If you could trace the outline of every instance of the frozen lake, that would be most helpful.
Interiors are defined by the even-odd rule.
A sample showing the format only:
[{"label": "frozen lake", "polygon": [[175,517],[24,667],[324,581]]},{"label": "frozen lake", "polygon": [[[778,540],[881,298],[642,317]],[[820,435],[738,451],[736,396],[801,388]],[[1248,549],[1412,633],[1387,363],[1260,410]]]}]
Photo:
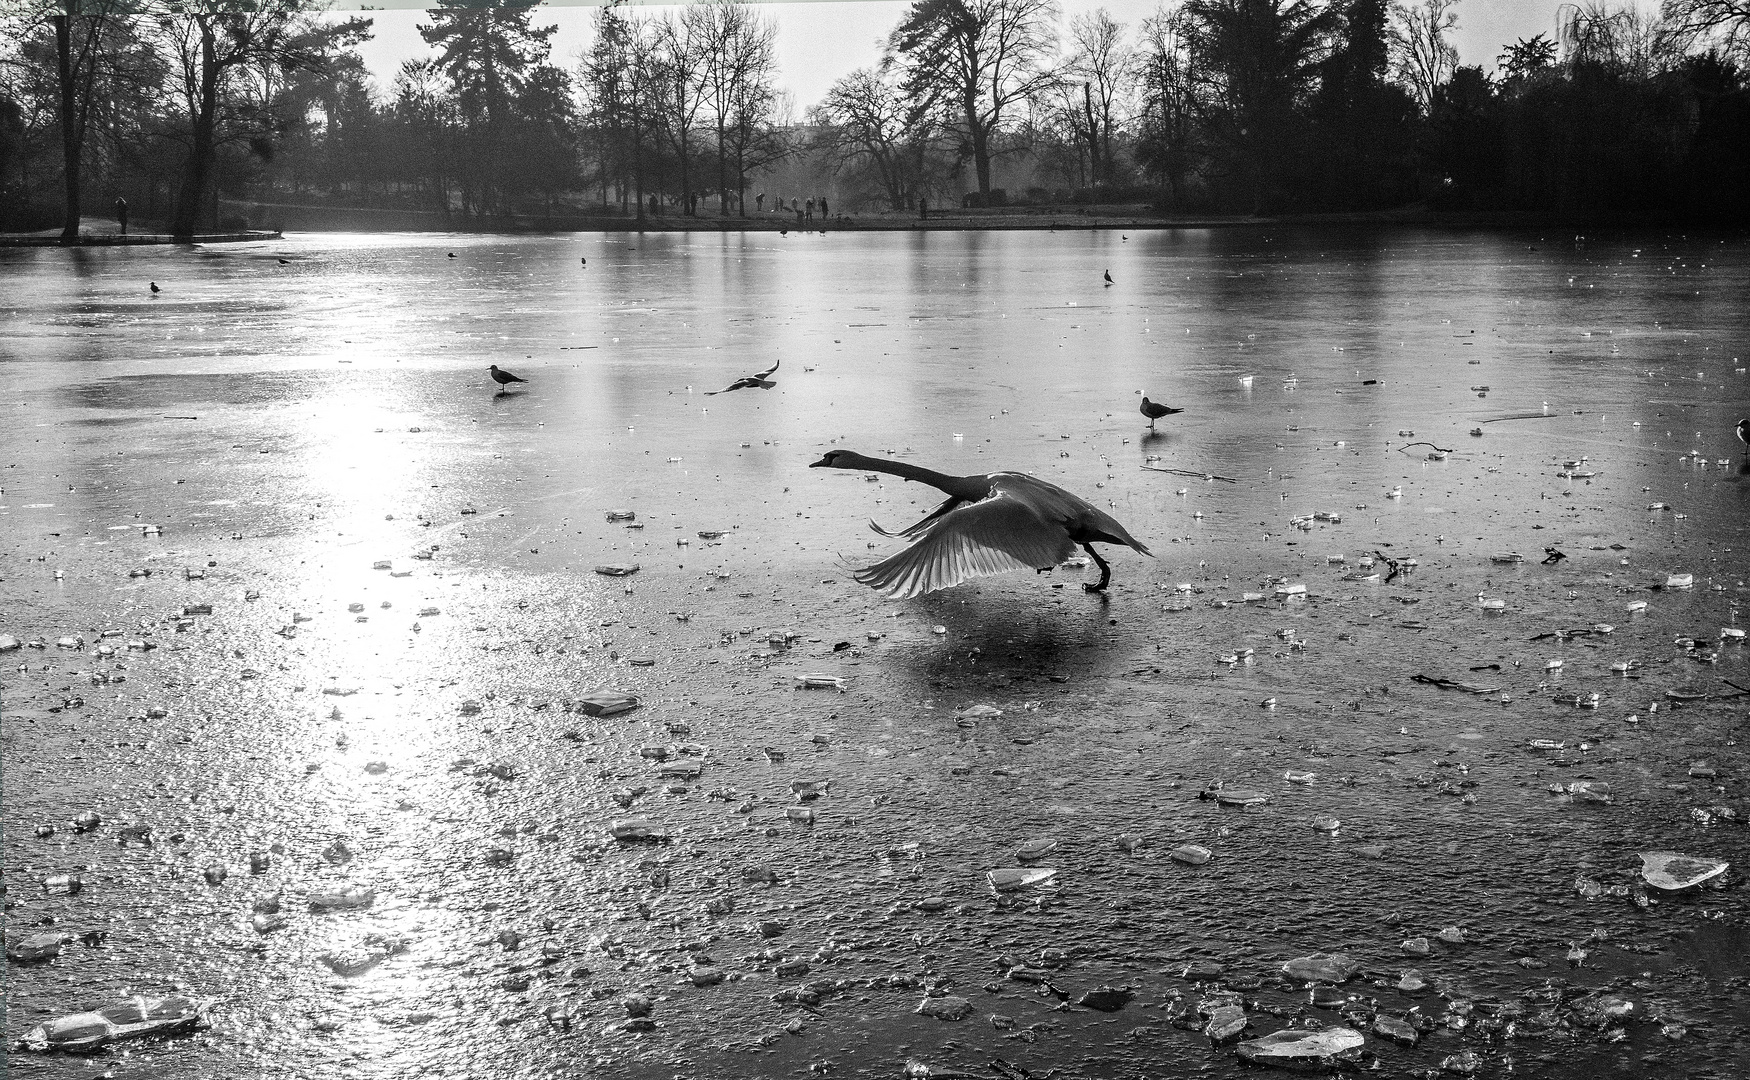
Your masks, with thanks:
[{"label": "frozen lake", "polygon": [[[12,1052],[16,1076],[454,1076],[835,1076],[1126,1077],[1231,1077],[1251,1070],[1203,1034],[1199,1008],[1244,1007],[1249,1040],[1280,1028],[1355,1027],[1390,1076],[1475,1062],[1477,1076],[1733,1076],[1749,1033],[1744,772],[1750,650],[1744,643],[1750,476],[1732,427],[1750,412],[1750,244],[1701,235],[1229,229],[1225,231],[483,237],[294,235],[281,242],[190,249],[0,249],[0,632],[26,644],[0,657],[6,939],[67,934],[58,958],[8,962],[6,1035],[132,994],[217,998],[199,1034],[124,1043],[105,1060]],[[911,525],[941,496],[897,479],[806,467],[835,447],[961,473],[1029,471],[1105,507],[1157,556],[1110,548],[1110,593],[1083,595],[1084,568],[1000,576],[910,601],[882,600],[846,570],[898,549],[866,527]],[[1642,887],[1638,853],[1660,849],[1733,863],[1708,887],[1675,897]],[[1281,965],[1314,952],[1343,952],[1361,973],[1315,997]],[[599,686],[639,695],[636,711],[591,718],[572,704]],[[984,872],[1029,864],[1057,871],[1049,883],[996,895]],[[314,912],[312,895],[372,889],[369,908]],[[666,842],[616,842],[611,822],[652,818]],[[779,361],[774,389],[704,395]],[[252,904],[279,892],[284,927],[257,932]],[[1424,1029],[1413,1048],[1375,1034],[1382,1016]],[[966,1000],[958,1022],[913,1012],[926,997]],[[1269,796],[1246,808],[1198,797],[1220,786]],[[1139,395],[1185,409],[1147,431]],[[792,689],[803,673],[842,677],[845,691]],[[496,395],[489,363],[528,380]],[[1168,856],[1186,843],[1213,854],[1195,867]],[[1045,839],[1058,846],[1023,865],[1016,849]],[[1419,564],[1386,581],[1384,556]]]}]

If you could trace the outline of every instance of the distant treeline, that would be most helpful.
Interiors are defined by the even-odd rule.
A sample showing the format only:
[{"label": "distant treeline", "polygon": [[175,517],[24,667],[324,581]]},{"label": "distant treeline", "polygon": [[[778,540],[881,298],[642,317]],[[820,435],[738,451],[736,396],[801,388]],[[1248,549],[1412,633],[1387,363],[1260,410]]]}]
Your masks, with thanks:
[{"label": "distant treeline", "polygon": [[917,0],[891,32],[881,62],[845,76],[800,116],[777,80],[774,21],[758,6],[719,0],[648,15],[614,5],[597,11],[590,45],[569,70],[550,63],[552,27],[536,26],[532,7],[492,1],[430,12],[420,32],[433,51],[377,86],[355,50],[370,35],[370,19],[328,17],[313,0],[278,0],[253,10],[220,0],[84,0],[71,16],[59,0],[0,14],[0,231],[53,229],[127,198],[134,216],[182,235],[243,223],[219,220],[220,200],[429,211],[462,226],[498,227],[580,213],[757,215],[785,195],[829,194],[836,210],[911,209],[919,202],[1150,202],[1165,212],[1300,213],[1386,209],[1408,205],[1569,221],[1742,225],[1750,221],[1750,11],[1744,0],[1665,0],[1658,14],[1591,1],[1562,7],[1556,32],[1503,45],[1495,76],[1461,63],[1450,41],[1460,0],[1176,0],[1132,30],[1098,10],[1063,22],[1053,0]]}]

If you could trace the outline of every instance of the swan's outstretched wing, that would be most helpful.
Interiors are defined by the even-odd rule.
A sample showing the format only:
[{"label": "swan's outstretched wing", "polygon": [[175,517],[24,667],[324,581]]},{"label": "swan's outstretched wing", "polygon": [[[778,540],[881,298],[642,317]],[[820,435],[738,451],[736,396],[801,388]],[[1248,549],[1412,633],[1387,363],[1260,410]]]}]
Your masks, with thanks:
[{"label": "swan's outstretched wing", "polygon": [[915,543],[896,555],[854,573],[855,579],[893,598],[905,598],[946,588],[971,579],[1019,569],[1039,569],[1057,565],[1072,554],[1076,547],[1062,526],[1041,518],[1033,508],[999,490],[986,499],[948,511]]},{"label": "swan's outstretched wing", "polygon": [[915,524],[896,533],[887,531],[871,519],[870,523],[871,529],[880,535],[892,538],[914,539],[926,531],[945,515],[962,505],[965,501],[957,497],[950,497]]},{"label": "swan's outstretched wing", "polygon": [[750,377],[756,380],[763,380],[767,379],[777,371],[781,363],[781,359],[776,361],[768,368]]}]

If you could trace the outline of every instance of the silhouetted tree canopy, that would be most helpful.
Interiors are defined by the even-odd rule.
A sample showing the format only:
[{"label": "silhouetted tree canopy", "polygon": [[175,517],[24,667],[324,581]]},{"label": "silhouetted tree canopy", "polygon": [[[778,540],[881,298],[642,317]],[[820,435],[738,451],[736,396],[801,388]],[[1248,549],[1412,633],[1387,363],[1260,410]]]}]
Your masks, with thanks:
[{"label": "silhouetted tree canopy", "polygon": [[276,207],[413,213],[487,229],[587,214],[711,213],[729,218],[829,192],[835,208],[915,209],[918,201],[1148,202],[1169,211],[1283,214],[1415,207],[1546,220],[1743,224],[1750,212],[1750,4],[1743,0],[1665,0],[1658,10],[1615,0],[1582,0],[1562,6],[1557,33],[1500,43],[1494,72],[1462,63],[1450,40],[1465,0],[1167,0],[1137,27],[1095,9],[1063,24],[1053,0],[915,0],[892,29],[881,64],[845,75],[797,122],[775,65],[776,26],[767,9],[725,0],[648,13],[616,3],[594,14],[592,38],[570,71],[550,63],[552,27],[536,25],[531,4],[492,0],[431,12],[420,30],[432,52],[378,81],[359,58],[370,20],[329,16],[311,0],[285,0],[253,11],[216,0],[86,0],[74,15],[56,0],[26,0],[0,9],[0,228],[75,231],[82,209],[127,197],[135,227],[189,234],[246,220],[272,225]]}]

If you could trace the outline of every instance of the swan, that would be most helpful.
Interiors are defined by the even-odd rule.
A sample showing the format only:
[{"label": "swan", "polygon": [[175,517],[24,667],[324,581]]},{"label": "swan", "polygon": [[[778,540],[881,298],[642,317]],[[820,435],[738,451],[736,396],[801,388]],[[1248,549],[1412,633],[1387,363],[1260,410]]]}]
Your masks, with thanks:
[{"label": "swan", "polygon": [[721,390],[704,392],[708,396],[748,388],[770,389],[775,385],[775,381],[770,380],[770,376],[777,370],[782,360],[774,362],[772,366],[753,375],[740,378]]},{"label": "swan", "polygon": [[1092,542],[1126,545],[1147,556],[1152,553],[1111,516],[1064,489],[1022,472],[1004,472],[954,477],[904,462],[874,458],[847,450],[832,450],[810,466],[886,473],[933,486],[950,497],[919,522],[895,535],[870,522],[877,533],[916,541],[899,554],[854,572],[855,579],[893,598],[905,598],[954,586],[970,579],[1020,569],[1049,570],[1068,558],[1078,544],[1101,569],[1099,583],[1082,585],[1086,592],[1103,592],[1110,579],[1110,565],[1090,546]]},{"label": "swan", "polygon": [[1140,413],[1150,419],[1150,430],[1154,429],[1156,420],[1162,417],[1183,412],[1184,408],[1175,408],[1152,402],[1145,396],[1141,400]]}]

